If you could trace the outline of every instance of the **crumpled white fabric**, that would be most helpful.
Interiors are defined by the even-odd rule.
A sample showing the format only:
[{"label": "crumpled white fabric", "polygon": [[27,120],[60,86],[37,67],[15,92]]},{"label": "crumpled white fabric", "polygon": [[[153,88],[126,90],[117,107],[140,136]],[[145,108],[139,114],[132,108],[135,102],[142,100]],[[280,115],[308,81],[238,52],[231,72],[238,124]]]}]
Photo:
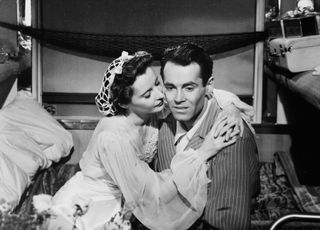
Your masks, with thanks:
[{"label": "crumpled white fabric", "polygon": [[68,155],[73,145],[72,135],[66,130],[44,109],[34,100],[28,92],[20,91],[14,101],[4,107],[0,111],[0,198],[11,204],[13,209],[18,204],[22,194],[30,183],[38,170],[47,168],[51,165],[53,161],[57,162],[63,157]]},{"label": "crumpled white fabric", "polygon": [[60,158],[64,157],[70,154],[70,151],[73,146],[73,142],[71,133],[64,129],[61,124],[57,121],[43,108],[32,98],[30,92],[24,91],[19,91],[14,101],[0,110],[0,119],[1,123],[11,124],[20,128],[38,144],[48,160],[46,167],[50,166],[52,161],[56,162],[60,160]]},{"label": "crumpled white fabric", "polygon": [[30,180],[27,174],[10,159],[1,151],[0,152],[0,201],[3,200],[11,205],[11,209],[15,207],[19,202],[22,195],[26,187],[30,184]]},{"label": "crumpled white fabric", "polygon": [[[39,168],[44,168],[50,165],[42,150],[38,144],[20,128],[9,123],[4,123],[0,122],[0,152],[3,154],[22,170],[31,180]],[[3,180],[6,181],[6,177],[4,177]],[[11,173],[9,171],[7,174]]]}]

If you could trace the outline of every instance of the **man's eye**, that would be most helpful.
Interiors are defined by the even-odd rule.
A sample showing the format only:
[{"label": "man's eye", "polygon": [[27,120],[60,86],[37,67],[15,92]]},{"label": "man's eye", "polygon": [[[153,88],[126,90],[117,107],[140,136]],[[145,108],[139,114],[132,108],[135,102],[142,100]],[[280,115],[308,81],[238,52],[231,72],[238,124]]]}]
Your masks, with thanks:
[{"label": "man's eye", "polygon": [[186,89],[185,87],[186,91],[193,91],[194,89],[194,87],[186,87]]},{"label": "man's eye", "polygon": [[171,86],[165,86],[166,90],[172,90],[174,88]]},{"label": "man's eye", "polygon": [[159,86],[160,85],[160,81],[158,80],[156,80],[155,85],[155,86]]}]

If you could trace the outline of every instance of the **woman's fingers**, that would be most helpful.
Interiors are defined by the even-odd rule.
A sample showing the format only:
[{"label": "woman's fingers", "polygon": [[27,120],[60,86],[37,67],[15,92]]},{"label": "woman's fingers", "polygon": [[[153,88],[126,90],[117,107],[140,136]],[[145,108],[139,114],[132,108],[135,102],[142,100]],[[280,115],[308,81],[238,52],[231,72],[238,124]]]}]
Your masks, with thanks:
[{"label": "woman's fingers", "polygon": [[237,121],[232,121],[232,122],[225,125],[220,129],[219,136],[222,136],[226,134],[229,129],[231,129],[236,125]]},{"label": "woman's fingers", "polygon": [[244,136],[243,135],[244,127],[244,121],[241,119],[240,118],[239,125],[238,124],[240,131],[240,137]]},{"label": "woman's fingers", "polygon": [[232,138],[228,141],[223,143],[222,146],[222,148],[224,148],[235,143],[236,143],[237,139],[238,138],[234,137]]},{"label": "woman's fingers", "polygon": [[228,129],[226,134],[225,137],[225,142],[229,141],[230,139],[234,137],[239,135],[241,132],[236,125],[235,127]]},{"label": "woman's fingers", "polygon": [[214,133],[214,138],[216,138],[218,136],[221,129],[223,127],[227,124],[227,118],[229,117],[225,116],[222,116],[216,120],[212,129]]},{"label": "woman's fingers", "polygon": [[232,128],[229,128],[226,133],[225,137],[225,141],[228,141],[230,137],[231,131],[232,133]]},{"label": "woman's fingers", "polygon": [[239,135],[241,132],[239,129],[234,129],[230,134],[230,139],[234,137]]}]

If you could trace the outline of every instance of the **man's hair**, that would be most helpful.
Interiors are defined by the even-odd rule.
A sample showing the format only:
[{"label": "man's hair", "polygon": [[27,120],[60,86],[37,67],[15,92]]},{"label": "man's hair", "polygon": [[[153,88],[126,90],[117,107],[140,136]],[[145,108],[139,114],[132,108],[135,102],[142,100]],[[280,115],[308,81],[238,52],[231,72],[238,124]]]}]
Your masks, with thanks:
[{"label": "man's hair", "polygon": [[169,48],[164,51],[164,54],[161,60],[161,67],[160,72],[163,79],[164,77],[164,68],[167,62],[171,62],[175,64],[183,66],[187,66],[193,63],[197,63],[200,67],[200,76],[202,79],[204,85],[206,85],[208,81],[212,74],[213,62],[209,55],[199,45],[191,43],[184,43],[178,46]]}]

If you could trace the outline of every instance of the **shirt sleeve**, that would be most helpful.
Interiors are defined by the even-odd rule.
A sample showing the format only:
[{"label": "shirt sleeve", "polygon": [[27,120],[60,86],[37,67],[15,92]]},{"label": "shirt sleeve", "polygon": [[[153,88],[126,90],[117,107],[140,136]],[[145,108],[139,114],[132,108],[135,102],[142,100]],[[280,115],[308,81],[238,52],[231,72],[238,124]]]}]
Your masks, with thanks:
[{"label": "shirt sleeve", "polygon": [[192,150],[184,153],[185,158],[179,154],[179,158],[173,160],[172,166],[173,170],[165,170],[159,173],[154,172],[147,164],[139,159],[136,154],[140,149],[136,141],[125,136],[109,132],[101,132],[98,138],[99,152],[100,158],[105,169],[110,176],[119,187],[127,203],[128,202],[134,202],[138,205],[133,212],[138,219],[147,227],[153,229],[186,229],[202,215],[207,199],[207,188],[208,180],[206,175],[207,167]]}]

